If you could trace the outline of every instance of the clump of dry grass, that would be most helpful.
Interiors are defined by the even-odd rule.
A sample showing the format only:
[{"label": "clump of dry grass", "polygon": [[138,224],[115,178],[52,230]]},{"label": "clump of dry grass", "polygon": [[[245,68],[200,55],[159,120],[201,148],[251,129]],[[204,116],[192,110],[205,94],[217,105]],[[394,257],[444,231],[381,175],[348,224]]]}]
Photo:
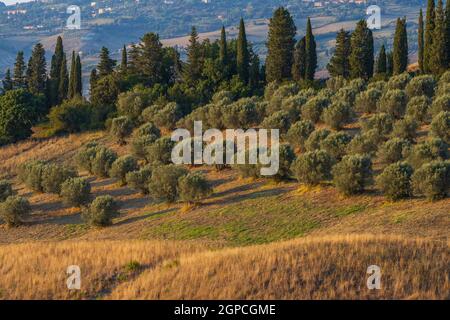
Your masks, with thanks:
[{"label": "clump of dry grass", "polygon": [[[65,242],[44,242],[17,244],[0,246],[0,299],[72,299],[99,298],[120,282],[129,280],[130,275],[130,265],[138,265],[142,268],[152,268],[164,261],[177,259],[182,253],[191,253],[206,249],[203,246],[187,242],[137,241],[94,241],[90,242],[82,241],[69,241]],[[66,270],[69,265],[78,265],[81,270],[81,291],[68,290],[66,283],[68,276]]]},{"label": "clump of dry grass", "polygon": [[[308,238],[260,246],[222,250],[217,252],[206,252],[184,257],[169,266],[165,265],[146,271],[132,281],[119,285],[108,298],[114,299],[419,299],[450,299],[450,286],[448,270],[449,248],[448,243],[407,240],[396,237],[352,236],[340,237]],[[368,276],[366,272],[369,265],[377,265],[381,267],[381,290],[367,290],[366,283]]]}]

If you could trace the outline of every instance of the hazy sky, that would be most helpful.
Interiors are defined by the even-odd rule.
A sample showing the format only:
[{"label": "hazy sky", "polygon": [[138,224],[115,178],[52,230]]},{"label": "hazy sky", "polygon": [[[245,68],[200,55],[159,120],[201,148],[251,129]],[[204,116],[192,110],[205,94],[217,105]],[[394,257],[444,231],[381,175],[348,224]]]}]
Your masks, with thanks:
[{"label": "hazy sky", "polygon": [[34,0],[0,0],[2,2],[6,4],[7,5],[9,5],[14,4],[18,2],[20,3],[25,2],[29,2]]}]

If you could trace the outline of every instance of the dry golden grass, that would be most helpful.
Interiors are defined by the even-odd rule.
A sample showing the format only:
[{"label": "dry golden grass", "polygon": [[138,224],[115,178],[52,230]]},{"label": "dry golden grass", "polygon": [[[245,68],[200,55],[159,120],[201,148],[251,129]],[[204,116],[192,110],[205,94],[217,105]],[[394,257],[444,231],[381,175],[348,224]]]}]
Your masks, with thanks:
[{"label": "dry golden grass", "polygon": [[[118,299],[450,299],[450,286],[448,270],[449,248],[448,243],[407,240],[395,237],[352,236],[340,237],[311,238],[244,248],[228,249],[215,252],[206,252],[183,257],[169,264],[164,264],[144,272],[135,279],[117,286],[107,298]],[[366,286],[367,277],[366,270],[369,265],[377,265],[381,267],[381,290],[368,290]]]},{"label": "dry golden grass", "polygon": [[[189,253],[206,249],[201,245],[188,242],[132,241],[94,241],[90,242],[80,241],[69,241],[65,242],[43,242],[6,245],[0,246],[0,299],[86,299],[100,298],[121,281],[126,281],[140,271],[130,272],[126,266],[133,261],[138,262],[142,268],[152,268],[164,261],[176,259],[183,253]],[[68,291],[66,283],[67,276],[66,271],[69,265],[78,265],[81,270],[81,291]]]}]

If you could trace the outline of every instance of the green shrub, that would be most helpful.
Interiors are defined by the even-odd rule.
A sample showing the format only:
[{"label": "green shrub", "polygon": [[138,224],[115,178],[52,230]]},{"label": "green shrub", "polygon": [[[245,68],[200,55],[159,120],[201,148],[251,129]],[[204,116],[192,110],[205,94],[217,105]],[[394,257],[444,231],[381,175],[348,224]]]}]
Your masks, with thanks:
[{"label": "green shrub", "polygon": [[125,138],[129,136],[131,133],[133,129],[133,123],[129,118],[125,116],[123,116],[112,119],[110,130],[110,133],[117,139],[118,143],[122,145],[125,144]]},{"label": "green shrub", "polygon": [[436,160],[444,160],[448,158],[448,146],[442,139],[436,138],[425,142],[415,145],[411,151],[408,156],[408,162],[416,169],[420,168],[424,164]]},{"label": "green shrub", "polygon": [[288,130],[290,126],[290,117],[288,112],[284,111],[279,111],[269,116],[264,119],[261,125],[261,128],[268,129],[279,129],[281,134],[282,133],[287,133]]},{"label": "green shrub", "polygon": [[328,107],[331,103],[330,99],[329,98],[321,97],[315,97],[311,99],[302,107],[302,118],[306,120],[309,120],[314,123],[318,123],[321,118],[323,110]]},{"label": "green shrub", "polygon": [[301,155],[292,163],[291,170],[294,176],[299,182],[304,183],[310,185],[316,185],[323,181],[329,180],[332,178],[331,173],[332,167],[334,163],[333,157],[323,150],[319,150],[317,151],[307,152]]},{"label": "green shrub", "polygon": [[172,130],[175,126],[177,122],[182,116],[182,110],[180,106],[176,103],[174,102],[170,102],[172,103],[169,103],[153,117],[155,125],[161,128],[165,128],[169,130]]},{"label": "green shrub", "polygon": [[159,166],[154,168],[151,179],[149,185],[149,190],[151,195],[156,199],[163,200],[169,203],[172,203],[176,201],[179,195],[177,190],[178,182],[179,178],[189,173],[185,168],[175,165],[167,165],[165,166]]},{"label": "green shrub", "polygon": [[406,111],[406,115],[417,121],[419,123],[423,123],[427,120],[428,110],[430,106],[431,102],[431,99],[425,96],[416,96],[411,99],[408,103]]},{"label": "green shrub", "polygon": [[30,213],[31,209],[29,202],[25,198],[17,196],[9,196],[4,202],[0,203],[0,216],[5,223],[10,227],[14,227],[19,225],[23,223],[23,219]]},{"label": "green shrub", "polygon": [[379,149],[378,156],[383,163],[387,163],[389,164],[397,162],[403,159],[407,156],[412,146],[411,142],[409,140],[400,138],[392,138],[384,143]]},{"label": "green shrub", "polygon": [[[257,107],[257,102],[258,102],[256,98],[243,98],[229,105],[221,107],[221,110],[223,114],[223,123],[225,127],[237,129],[240,128],[246,129],[258,123],[260,119],[258,114]],[[208,118],[211,119],[211,113]],[[212,125],[215,123],[211,123]]]},{"label": "green shrub", "polygon": [[350,83],[349,82],[348,87],[354,90],[358,93],[362,92],[363,91],[367,88],[367,84],[365,80],[361,78],[358,78],[351,80]]},{"label": "green shrub", "polygon": [[8,181],[4,180],[0,180],[0,202],[1,202],[5,201],[8,197],[13,196],[14,193],[12,188],[12,184]]},{"label": "green shrub", "polygon": [[78,97],[71,100],[64,101],[61,105],[52,108],[48,117],[50,122],[50,126],[53,132],[58,133],[72,133],[79,132],[90,129],[91,125],[92,111],[91,112],[92,107],[87,101]]},{"label": "green shrub", "polygon": [[127,155],[126,155],[116,159],[112,165],[110,171],[110,176],[114,178],[118,179],[121,186],[126,185],[126,174],[130,172],[134,171],[138,169],[138,165],[136,160],[133,156]]},{"label": "green shrub", "polygon": [[104,196],[100,196],[94,199],[88,207],[83,209],[82,214],[82,218],[86,223],[90,225],[99,227],[111,225],[114,217],[118,215],[118,207],[116,203],[113,198],[109,194]]},{"label": "green shrub", "polygon": [[366,154],[372,156],[378,151],[378,147],[382,140],[382,138],[375,129],[368,131],[361,134],[356,135],[348,145],[347,149],[347,153],[355,155],[360,154]]},{"label": "green shrub", "polygon": [[190,173],[179,178],[178,183],[178,191],[181,201],[191,203],[197,203],[203,199],[209,196],[212,192],[212,188],[210,184],[201,174],[195,173]]},{"label": "green shrub", "polygon": [[327,129],[316,129],[316,130],[312,132],[308,139],[306,140],[305,147],[307,151],[313,151],[317,150],[321,148],[322,141],[324,141],[331,133],[332,132]]},{"label": "green shrub", "polygon": [[405,91],[409,98],[420,96],[424,95],[430,98],[433,97],[436,84],[435,79],[430,75],[424,75],[418,76],[413,78],[407,85]]},{"label": "green shrub", "polygon": [[32,160],[34,161],[29,161],[22,164],[19,168],[19,179],[29,188],[34,191],[39,192],[43,192],[42,176],[46,166],[45,162],[37,160]]},{"label": "green shrub", "polygon": [[404,91],[396,89],[398,90],[392,90],[388,91],[383,95],[379,101],[377,110],[380,112],[386,113],[397,119],[402,118],[405,113],[406,108],[407,104],[407,97]]},{"label": "green shrub", "polygon": [[141,86],[135,86],[132,90],[122,93],[118,96],[117,103],[117,110],[119,115],[129,117],[134,123],[138,122],[139,117],[145,108],[153,103],[160,96],[161,92],[158,91],[158,88],[145,88]]},{"label": "green shrub", "polygon": [[377,184],[384,193],[386,197],[392,200],[397,200],[410,197],[412,194],[411,177],[413,173],[413,169],[408,163],[404,162],[398,162],[393,164],[392,164],[385,168],[382,174],[377,177]]},{"label": "green shrub", "polygon": [[360,92],[357,88],[353,88],[349,86],[346,87],[342,88],[336,93],[336,94],[333,98],[334,101],[340,101],[349,104],[352,108],[354,105],[357,94]]},{"label": "green shrub", "polygon": [[145,148],[153,144],[161,135],[160,130],[156,126],[151,123],[147,123],[138,128],[134,133],[131,142],[131,151],[134,156],[139,159],[145,159]]},{"label": "green shrub", "polygon": [[56,164],[47,164],[44,168],[41,179],[42,189],[44,192],[49,193],[59,194],[61,190],[61,186],[63,182],[70,178],[77,177],[77,173],[75,169],[64,165]]},{"label": "green shrub", "polygon": [[112,165],[117,158],[117,154],[113,151],[105,147],[97,147],[96,150],[95,157],[91,161],[91,169],[93,174],[100,177],[108,177],[108,175]]},{"label": "green shrub", "polygon": [[64,182],[61,186],[61,192],[60,194],[63,200],[66,205],[75,206],[79,207],[89,202],[91,187],[89,183],[86,179],[82,178],[70,178]]},{"label": "green shrub", "polygon": [[287,144],[281,144],[279,147],[279,167],[278,171],[272,178],[276,180],[286,180],[290,178],[291,174],[290,168],[292,163],[296,157],[294,152],[291,147]]},{"label": "green shrub", "polygon": [[396,137],[409,140],[410,141],[415,141],[417,134],[418,125],[416,121],[413,119],[409,117],[405,117],[405,118],[399,120],[395,122],[393,128],[392,137]]},{"label": "green shrub", "polygon": [[326,82],[326,85],[328,89],[333,90],[331,91],[336,92],[340,89],[346,86],[347,86],[348,82],[344,77],[340,76],[330,77]]},{"label": "green shrub", "polygon": [[372,163],[370,157],[363,155],[347,155],[333,168],[332,172],[333,176],[333,180],[338,190],[345,195],[350,195],[363,192],[368,184],[372,183]]},{"label": "green shrub", "polygon": [[352,139],[351,136],[343,132],[335,132],[337,133],[332,133],[327,136],[320,144],[320,148],[326,151],[334,158],[338,160],[342,159],[343,156],[345,156],[347,148]]},{"label": "green shrub", "polygon": [[150,166],[146,166],[137,171],[128,172],[126,175],[126,181],[129,187],[131,188],[139,191],[144,195],[149,193],[148,185],[149,185],[152,174],[152,170]]},{"label": "green shrub", "polygon": [[159,165],[168,164],[172,163],[171,156],[173,148],[176,144],[168,137],[162,137],[157,140],[151,145],[145,148],[145,158],[148,163],[154,165]]},{"label": "green shrub", "polygon": [[382,90],[380,90],[375,88],[371,88],[365,91],[364,91],[357,95],[355,102],[355,110],[359,112],[368,113],[372,113],[376,112],[377,108],[377,104],[382,95]]},{"label": "green shrub", "polygon": [[411,76],[407,73],[406,72],[399,75],[394,76],[390,78],[387,84],[387,90],[404,90],[411,79]]},{"label": "green shrub", "polygon": [[450,93],[446,94],[436,97],[433,102],[430,108],[429,112],[432,118],[438,114],[443,111],[450,111]]},{"label": "green shrub", "polygon": [[353,114],[352,109],[348,103],[338,101],[332,104],[324,110],[323,115],[323,119],[324,123],[331,127],[332,129],[337,130],[341,129],[343,126],[351,121]]},{"label": "green shrub", "polygon": [[281,107],[282,110],[288,112],[290,116],[290,121],[293,123],[300,120],[301,108],[302,110],[303,105],[307,102],[306,98],[300,95],[295,95],[297,96],[292,96],[287,98],[283,100]]},{"label": "green shrub", "polygon": [[413,184],[414,193],[418,195],[425,195],[428,199],[433,200],[438,200],[447,197],[449,193],[450,185],[450,161],[432,161],[434,162],[427,163],[415,172],[412,178]]},{"label": "green shrub", "polygon": [[293,124],[290,128],[287,133],[287,140],[292,146],[301,148],[303,149],[307,140],[311,134],[315,129],[314,125],[311,121],[307,120],[302,120]]},{"label": "green shrub", "polygon": [[97,153],[98,145],[96,142],[90,142],[84,146],[75,156],[75,160],[77,167],[83,170],[85,170],[92,174],[92,162],[95,157],[96,153]]},{"label": "green shrub", "polygon": [[[242,178],[259,178],[260,176],[261,165],[259,163],[257,164],[250,164],[249,161],[244,164],[236,164],[231,167],[235,168],[238,172],[239,176]],[[249,159],[249,150],[247,150],[246,153],[246,159]],[[259,152],[262,150],[258,150]]]},{"label": "green shrub", "polygon": [[388,114],[384,113],[381,113],[373,115],[372,116],[362,121],[361,125],[362,127],[363,132],[367,132],[371,130],[375,130],[380,136],[385,136],[389,135],[392,131],[393,129],[393,125],[394,121],[393,117]]},{"label": "green shrub", "polygon": [[445,111],[447,112],[442,112],[435,116],[432,121],[431,126],[431,132],[432,132],[434,136],[441,138],[443,140],[448,144],[450,144],[450,111]]},{"label": "green shrub", "polygon": [[283,85],[276,89],[271,96],[265,95],[266,99],[269,103],[267,111],[270,114],[281,110],[282,101],[287,98],[290,97],[297,95],[298,91],[298,85],[295,83],[289,83],[284,85]]},{"label": "green shrub", "polygon": [[368,90],[372,89],[376,89],[382,92],[384,91],[387,85],[387,82],[382,80],[380,81],[375,81],[368,84],[367,89]]}]

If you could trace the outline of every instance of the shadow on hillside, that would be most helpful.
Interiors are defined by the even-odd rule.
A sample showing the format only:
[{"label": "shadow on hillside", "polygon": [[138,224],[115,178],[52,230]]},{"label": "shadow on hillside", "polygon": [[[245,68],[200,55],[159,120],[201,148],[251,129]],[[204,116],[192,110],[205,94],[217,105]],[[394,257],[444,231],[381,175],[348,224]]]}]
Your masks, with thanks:
[{"label": "shadow on hillside", "polygon": [[31,205],[31,211],[34,212],[42,212],[47,213],[51,211],[54,211],[66,208],[67,207],[63,204],[62,200],[57,200],[49,202],[36,203]]},{"label": "shadow on hillside", "polygon": [[151,199],[150,198],[141,196],[142,197],[129,199],[121,200],[117,201],[118,205],[119,205],[120,209],[128,211],[131,210],[141,209],[145,207],[151,203]]},{"label": "shadow on hillside", "polygon": [[283,188],[273,188],[275,189],[264,190],[246,194],[227,197],[208,203],[208,205],[228,205],[240,202],[247,200],[261,198],[274,196],[284,194],[286,190]]},{"label": "shadow on hillside", "polygon": [[254,183],[246,184],[220,192],[215,193],[212,195],[212,199],[213,198],[223,197],[233,193],[249,191],[249,190],[256,189],[260,187],[265,183],[261,182],[256,182]]},{"label": "shadow on hillside", "polygon": [[160,210],[162,211],[153,212],[142,215],[137,216],[128,218],[114,224],[114,226],[126,225],[127,224],[136,222],[142,220],[144,220],[150,217],[157,215],[175,212],[178,209],[176,208],[168,208],[170,209]]},{"label": "shadow on hillside", "polygon": [[82,224],[83,222],[81,216],[82,215],[78,212],[73,214],[61,216],[51,217],[47,217],[40,219],[39,218],[34,220],[29,221],[30,226],[31,225],[52,224],[59,225],[78,224]]}]

